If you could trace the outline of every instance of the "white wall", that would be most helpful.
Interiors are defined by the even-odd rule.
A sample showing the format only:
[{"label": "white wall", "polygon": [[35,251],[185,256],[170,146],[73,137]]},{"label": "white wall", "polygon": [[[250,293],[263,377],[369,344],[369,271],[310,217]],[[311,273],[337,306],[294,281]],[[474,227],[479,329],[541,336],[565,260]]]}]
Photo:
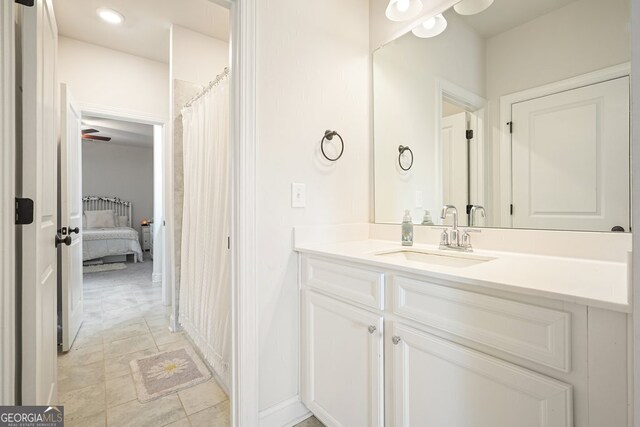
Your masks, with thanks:
[{"label": "white wall", "polygon": [[169,109],[169,65],[61,36],[58,45],[58,71],[59,81],[67,83],[71,92],[76,100],[81,103],[121,109],[130,112],[142,113],[159,117],[167,117]]},{"label": "white wall", "polygon": [[153,218],[154,214],[153,195],[154,188],[153,177],[153,149],[121,145],[96,143],[84,143],[82,148],[83,168],[83,196],[110,196],[133,202],[132,225],[139,233],[141,231],[140,222],[142,218]]},{"label": "white wall", "polygon": [[[371,149],[369,126],[370,90],[368,0],[326,0],[320,1],[258,0],[257,45],[257,237],[256,241],[259,318],[260,409],[264,410],[298,395],[299,299],[297,283],[297,258],[292,249],[292,227],[299,225],[369,222],[370,163]],[[344,154],[340,161],[330,164],[321,157],[319,145],[325,129],[336,129],[346,142]],[[291,182],[306,183],[307,207],[295,209],[291,207]]]},{"label": "white wall", "polygon": [[499,134],[501,122],[499,115],[500,96],[551,83],[626,62],[631,61],[630,0],[580,0],[487,40],[487,85],[491,128],[490,145],[492,164],[487,168],[494,173],[490,180],[494,185],[488,193],[493,196],[493,202],[487,212],[495,220],[495,213],[500,212],[500,181]]},{"label": "white wall", "polygon": [[[448,81],[481,97],[485,97],[485,57],[484,40],[455,14],[445,14],[450,24],[445,32],[436,38],[422,39],[409,33],[374,53],[374,124],[375,150],[375,222],[401,223],[405,208],[411,210],[413,222],[418,223],[422,221],[424,210],[430,210],[435,221],[442,205],[441,194],[438,190],[441,171],[441,166],[435,140],[437,105],[436,83],[439,79]],[[410,171],[402,171],[398,165],[398,145],[409,145],[414,154],[414,164]],[[423,196],[423,208],[416,207],[416,191],[421,191]]]},{"label": "white wall", "polygon": [[177,25],[172,25],[171,32],[171,72],[172,78],[190,82],[205,86],[226,68],[229,63],[229,43],[198,33]]}]

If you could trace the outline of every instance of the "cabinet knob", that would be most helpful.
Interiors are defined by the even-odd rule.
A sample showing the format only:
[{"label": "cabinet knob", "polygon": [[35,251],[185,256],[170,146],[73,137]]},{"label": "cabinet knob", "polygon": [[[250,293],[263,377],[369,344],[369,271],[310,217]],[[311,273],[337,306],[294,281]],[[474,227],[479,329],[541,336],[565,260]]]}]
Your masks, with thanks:
[{"label": "cabinet knob", "polygon": [[401,338],[398,336],[393,336],[392,339],[393,344],[396,345],[401,341]]},{"label": "cabinet knob", "polygon": [[376,326],[370,325],[369,327],[368,325],[368,330],[370,334],[372,334],[377,330]]}]

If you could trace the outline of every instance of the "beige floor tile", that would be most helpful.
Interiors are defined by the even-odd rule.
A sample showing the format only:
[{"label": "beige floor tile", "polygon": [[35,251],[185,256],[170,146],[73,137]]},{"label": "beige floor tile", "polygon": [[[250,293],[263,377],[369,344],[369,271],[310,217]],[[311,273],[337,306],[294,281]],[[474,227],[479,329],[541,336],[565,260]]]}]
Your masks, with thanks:
[{"label": "beige floor tile", "polygon": [[218,404],[228,399],[227,396],[220,386],[215,381],[211,380],[206,382],[181,391],[178,394],[188,416],[191,415]]},{"label": "beige floor tile", "polygon": [[143,335],[149,333],[149,330],[144,320],[139,320],[135,322],[130,324],[113,327],[103,331],[102,336],[105,343],[109,343],[115,341],[134,336]]},{"label": "beige floor tile", "polygon": [[162,345],[183,340],[185,339],[184,332],[171,332],[167,329],[160,330],[156,330],[151,332],[155,342],[156,342],[156,345]]},{"label": "beige floor tile", "polygon": [[58,366],[76,366],[89,364],[104,360],[103,348],[102,344],[93,345],[93,346],[78,348],[72,348],[69,352],[60,354],[58,356]]},{"label": "beige floor tile", "polygon": [[104,412],[105,408],[105,387],[104,383],[94,385],[65,393],[61,393],[58,398],[65,409],[65,420],[72,420],[80,418],[84,418]]},{"label": "beige floor tile", "polygon": [[111,408],[118,405],[137,399],[134,381],[131,374],[113,378],[108,378],[106,381],[106,395],[107,407]]},{"label": "beige floor tile", "polygon": [[155,349],[156,347],[155,343],[150,333],[146,333],[145,335],[140,335],[127,338],[111,342],[112,343],[105,343],[105,358],[111,358],[134,352],[140,351],[151,348]]},{"label": "beige floor tile", "polygon": [[295,426],[293,427],[324,427],[324,424],[319,421],[315,416],[313,416],[303,421]]},{"label": "beige floor tile", "polygon": [[158,351],[161,352],[173,350],[186,347],[192,348],[190,342],[183,338],[181,340],[177,340],[177,341],[161,345],[158,345]]},{"label": "beige floor tile", "polygon": [[107,422],[109,426],[122,427],[128,426],[137,427],[157,427],[163,426],[185,418],[186,416],[178,397],[174,394],[143,404],[135,400],[109,409],[107,415]]},{"label": "beige floor tile", "polygon": [[60,393],[64,393],[78,389],[84,388],[88,386],[104,382],[105,378],[104,371],[104,361],[99,361],[94,363],[86,365],[66,366],[62,366],[58,371],[58,389]]},{"label": "beige floor tile", "polygon": [[167,425],[166,427],[191,427],[191,425],[188,419],[189,418],[185,418]]},{"label": "beige floor tile", "polygon": [[106,426],[106,416],[104,411],[99,413],[85,418],[73,419],[65,419],[65,427],[102,427]]},{"label": "beige floor tile", "polygon": [[195,414],[189,416],[189,419],[193,427],[226,427],[230,426],[230,408],[229,401],[227,400],[213,407],[208,408]]},{"label": "beige floor tile", "polygon": [[124,375],[131,373],[130,365],[130,361],[157,353],[156,348],[151,348],[144,350],[127,354],[113,358],[107,359],[104,361],[105,365],[105,373],[107,378],[111,378]]}]

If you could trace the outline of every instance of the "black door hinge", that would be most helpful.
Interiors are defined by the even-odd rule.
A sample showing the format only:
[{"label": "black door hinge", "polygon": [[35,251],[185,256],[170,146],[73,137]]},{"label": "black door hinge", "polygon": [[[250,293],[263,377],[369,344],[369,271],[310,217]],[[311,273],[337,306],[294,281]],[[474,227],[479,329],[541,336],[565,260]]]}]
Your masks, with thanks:
[{"label": "black door hinge", "polygon": [[513,134],[513,122],[511,121],[506,124],[509,126],[509,133],[512,134]]},{"label": "black door hinge", "polygon": [[513,204],[510,204],[510,215],[513,215],[514,208]]},{"label": "black door hinge", "polygon": [[472,130],[466,130],[466,139],[468,140],[472,140],[474,137],[474,131]]},{"label": "black door hinge", "polygon": [[15,225],[27,225],[33,223],[34,209],[34,203],[32,199],[24,198],[15,198],[16,205],[15,212]]},{"label": "black door hinge", "polygon": [[35,2],[35,0],[15,0],[16,3],[26,6],[30,7],[34,6]]}]

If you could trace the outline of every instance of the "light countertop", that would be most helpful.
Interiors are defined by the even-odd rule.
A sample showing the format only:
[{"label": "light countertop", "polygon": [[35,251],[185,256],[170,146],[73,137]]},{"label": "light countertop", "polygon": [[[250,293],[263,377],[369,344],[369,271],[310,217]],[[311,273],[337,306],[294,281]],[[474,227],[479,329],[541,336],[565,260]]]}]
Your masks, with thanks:
[{"label": "light countertop", "polygon": [[[587,259],[547,256],[506,252],[475,250],[469,255],[474,256],[496,258],[490,261],[466,267],[453,267],[406,260],[399,258],[375,255],[392,250],[407,249],[398,242],[378,240],[360,240],[348,242],[298,245],[295,250],[301,253],[312,254],[339,260],[356,262],[381,269],[389,269],[433,278],[453,281],[463,284],[547,298],[629,313],[631,309],[629,290],[629,274],[627,264],[623,262],[601,261]],[[409,249],[440,252],[455,255],[454,251],[440,251],[436,245],[416,244]]]}]

